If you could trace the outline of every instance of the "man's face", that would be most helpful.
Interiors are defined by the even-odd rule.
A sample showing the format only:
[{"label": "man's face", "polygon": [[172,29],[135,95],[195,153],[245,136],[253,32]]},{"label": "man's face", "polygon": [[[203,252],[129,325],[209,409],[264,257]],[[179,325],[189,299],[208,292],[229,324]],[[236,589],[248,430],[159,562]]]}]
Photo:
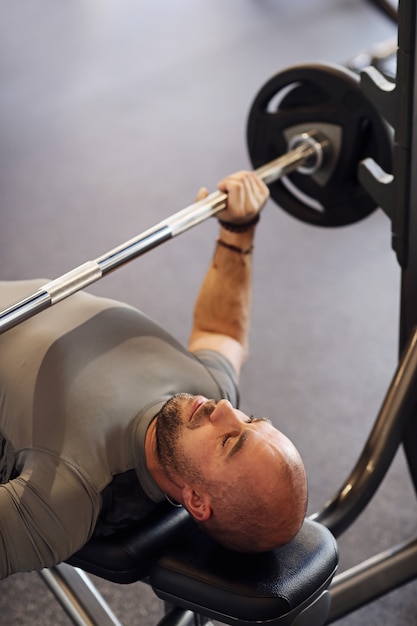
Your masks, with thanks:
[{"label": "man's face", "polygon": [[268,498],[277,484],[271,485],[271,493],[268,493],[268,462],[276,467],[285,457],[294,454],[294,448],[290,441],[264,418],[249,417],[239,410],[234,408],[228,400],[214,401],[204,397],[180,394],[169,400],[158,415],[157,426],[158,457],[164,467],[171,467],[175,473],[190,480],[209,481],[232,481],[237,478],[262,483]]}]

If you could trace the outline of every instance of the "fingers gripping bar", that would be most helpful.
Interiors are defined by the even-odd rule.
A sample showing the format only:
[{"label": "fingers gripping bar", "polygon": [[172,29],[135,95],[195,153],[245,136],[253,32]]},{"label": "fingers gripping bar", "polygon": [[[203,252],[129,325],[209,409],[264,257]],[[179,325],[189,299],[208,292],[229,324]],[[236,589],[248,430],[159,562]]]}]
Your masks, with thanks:
[{"label": "fingers gripping bar", "polygon": [[[202,200],[194,203],[94,260],[88,261],[46,284],[32,294],[0,311],[0,333],[4,332],[100,279],[107,274],[128,262],[205,220],[226,208],[227,194],[217,191],[212,193]],[[288,152],[254,171],[267,185],[295,170],[308,174],[314,173],[321,167],[325,151],[329,149],[329,140],[323,135],[310,131],[294,137],[290,143]]]}]

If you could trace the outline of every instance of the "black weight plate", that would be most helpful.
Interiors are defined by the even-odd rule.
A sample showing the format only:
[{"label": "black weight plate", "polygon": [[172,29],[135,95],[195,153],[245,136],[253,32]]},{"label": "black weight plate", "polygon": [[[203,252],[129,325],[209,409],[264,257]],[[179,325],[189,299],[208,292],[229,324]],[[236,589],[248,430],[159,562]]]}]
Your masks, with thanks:
[{"label": "black weight plate", "polygon": [[279,206],[294,216],[308,223],[323,226],[343,226],[363,219],[377,208],[376,203],[358,181],[358,165],[361,160],[371,156],[385,171],[390,172],[392,167],[392,142],[389,128],[376,109],[361,91],[359,79],[353,72],[338,66],[323,64],[295,66],[277,74],[262,87],[255,99],[249,113],[247,129],[247,140],[250,159],[255,169],[288,151],[287,138],[288,129],[299,127],[305,131],[329,124],[341,130],[341,139],[334,166],[324,182],[319,177],[294,172],[270,185],[271,196]]}]

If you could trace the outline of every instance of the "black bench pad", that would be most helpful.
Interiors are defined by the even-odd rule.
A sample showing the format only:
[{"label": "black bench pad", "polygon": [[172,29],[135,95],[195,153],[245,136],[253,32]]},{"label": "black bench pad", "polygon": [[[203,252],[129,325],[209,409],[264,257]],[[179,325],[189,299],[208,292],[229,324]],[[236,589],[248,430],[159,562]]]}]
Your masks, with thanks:
[{"label": "black bench pad", "polygon": [[321,597],[330,584],[338,563],[338,553],[335,539],[326,528],[315,522],[307,520],[294,540],[282,548],[266,553],[254,555],[242,555],[225,550],[199,531],[187,539],[186,544],[175,547],[162,557],[152,568],[150,582],[155,592],[159,597],[176,605],[227,623],[278,622],[284,624],[324,623],[324,619],[316,622],[302,619],[294,622],[294,617]]},{"label": "black bench pad", "polygon": [[163,505],[152,517],[134,529],[91,541],[69,559],[68,563],[107,580],[118,583],[131,583],[143,579],[151,584],[157,596],[177,606],[229,624],[278,623],[282,626],[300,626],[324,623],[328,608],[328,597],[325,591],[329,586],[338,564],[337,545],[329,530],[314,521],[306,520],[294,540],[280,549],[257,555],[244,555],[225,550],[197,527],[185,510]]}]

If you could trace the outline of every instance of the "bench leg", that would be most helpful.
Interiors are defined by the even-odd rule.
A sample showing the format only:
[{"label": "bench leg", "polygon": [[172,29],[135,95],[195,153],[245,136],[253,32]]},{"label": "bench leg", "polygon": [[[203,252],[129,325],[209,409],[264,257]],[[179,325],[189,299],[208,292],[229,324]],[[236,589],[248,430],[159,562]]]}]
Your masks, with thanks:
[{"label": "bench leg", "polygon": [[165,602],[165,616],[159,621],[158,626],[212,626],[212,623],[210,619],[199,615],[189,610],[179,608],[169,603]]},{"label": "bench leg", "polygon": [[114,614],[99,592],[84,572],[65,563],[46,569],[41,570],[39,574],[63,608],[75,626],[123,626]]},{"label": "bench leg", "polygon": [[[78,568],[63,563],[56,566],[38,572],[43,581],[48,587],[61,605],[75,626],[123,626],[85,572]],[[207,618],[195,614],[191,611],[181,609],[165,602],[165,614],[157,626],[209,626],[213,623]]]}]

